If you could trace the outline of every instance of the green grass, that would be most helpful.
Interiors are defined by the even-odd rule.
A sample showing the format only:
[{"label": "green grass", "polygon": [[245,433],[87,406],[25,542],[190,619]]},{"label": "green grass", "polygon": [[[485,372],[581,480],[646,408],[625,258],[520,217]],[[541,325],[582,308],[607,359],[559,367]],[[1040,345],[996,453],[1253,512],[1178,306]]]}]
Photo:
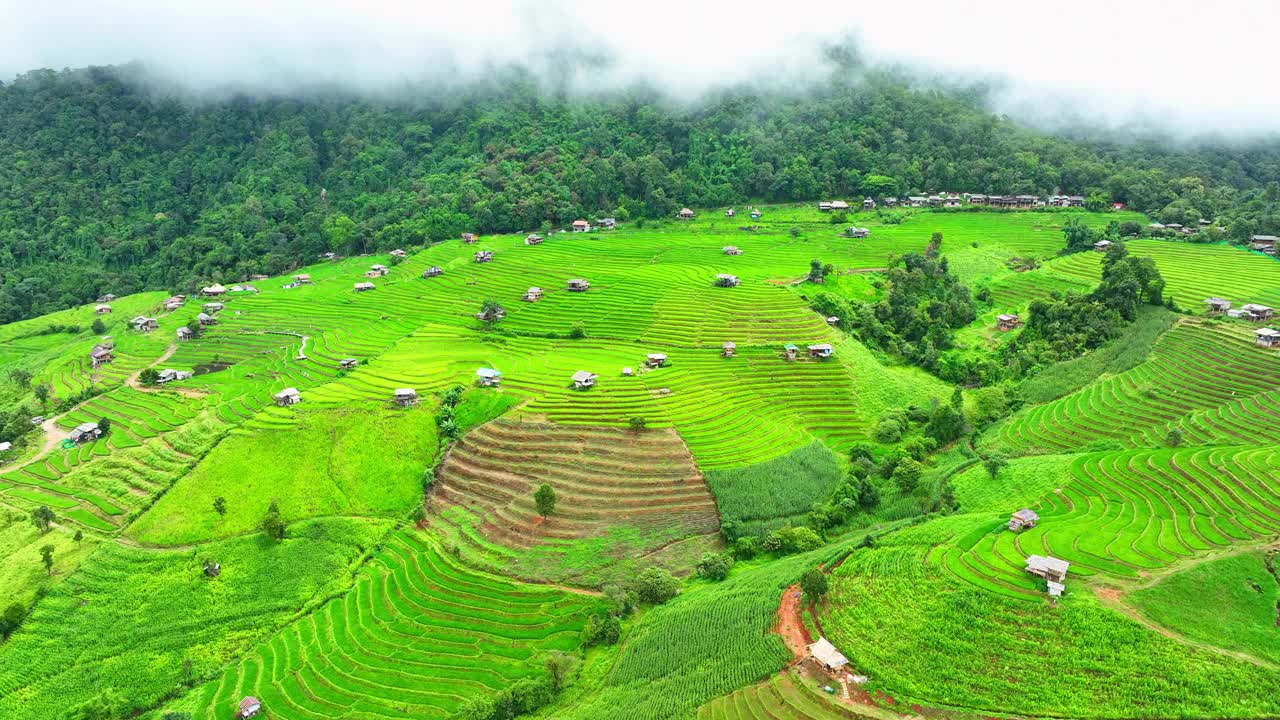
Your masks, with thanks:
[{"label": "green grass", "polygon": [[[1194,244],[1147,239],[1126,242],[1130,255],[1154,258],[1166,283],[1165,296],[1174,298],[1178,304],[1191,311],[1203,314],[1208,310],[1203,301],[1211,296],[1232,300],[1236,307],[1250,302],[1280,307],[1280,262],[1260,254],[1224,244]],[[1085,251],[1058,259],[1046,265],[1055,272],[1077,278],[1095,285],[1101,276],[1101,254]]]},{"label": "green grass", "polygon": [[809,679],[795,670],[775,676],[758,684],[746,687],[704,705],[698,709],[697,720],[739,720],[743,718],[769,718],[773,720],[833,720],[856,717],[856,709],[839,707],[836,701],[825,693],[814,680]]},{"label": "green grass", "polygon": [[1166,577],[1155,584],[1129,594],[1126,599],[1151,620],[1195,641],[1251,655],[1264,661],[1280,664],[1280,583],[1265,567],[1262,551],[1240,553],[1198,564]]},{"label": "green grass", "polygon": [[[252,531],[275,500],[285,521],[318,516],[346,514],[405,517],[420,499],[424,471],[433,464],[437,450],[435,419],[427,401],[420,408],[394,409],[367,404],[350,409],[318,409],[299,404],[298,410],[281,412],[282,428],[234,433],[214,449],[190,474],[182,478],[127,533],[141,543],[174,544],[202,541]],[[212,510],[213,499],[220,496],[227,499],[227,513],[220,516]]]},{"label": "green grass", "polygon": [[[627,430],[499,419],[475,429],[453,445],[438,470],[428,503],[433,509],[432,524],[456,541],[469,560],[525,578],[596,585],[607,579],[626,579],[641,571],[634,558],[648,555],[647,562],[663,561],[677,572],[691,570],[696,553],[657,552],[687,541],[699,551],[716,549],[719,544],[716,505],[680,437],[669,429]],[[540,518],[533,501],[534,491],[545,482],[555,490],[558,502],[550,516]]]},{"label": "green grass", "polygon": [[[1239,323],[1207,323],[1185,322],[1160,336],[1145,361],[1114,375],[1103,375],[1095,382],[1051,402],[1027,407],[985,431],[978,441],[979,448],[1017,453],[1058,452],[1099,447],[1148,447],[1162,443],[1170,426],[1196,415],[1208,429],[1193,428],[1185,442],[1205,444],[1278,441],[1264,400],[1256,409],[1250,401],[1262,400],[1280,384],[1280,366],[1273,354],[1254,345],[1251,328]],[[1141,344],[1129,357],[1137,359]]]},{"label": "green grass", "polygon": [[[18,633],[0,647],[0,716],[14,720],[63,717],[69,708],[112,689],[138,708],[148,708],[183,689],[183,662],[190,659],[195,680],[214,676],[225,662],[240,656],[258,640],[290,620],[300,609],[346,587],[352,570],[364,551],[386,535],[388,524],[349,520],[303,522],[291,528],[290,538],[276,545],[257,535],[214,543],[192,550],[155,551],[106,542],[83,563],[81,571],[52,586]],[[204,556],[222,563],[222,574],[216,579],[205,578],[200,565]]]},{"label": "green grass", "polygon": [[285,627],[213,680],[174,705],[193,712],[196,718],[219,719],[247,693],[262,698],[266,712],[276,718],[350,717],[435,718],[451,716],[470,698],[491,694],[518,679],[542,676],[542,657],[552,650],[573,651],[586,618],[597,602],[592,598],[532,585],[522,585],[471,570],[445,555],[432,539],[414,533],[397,533],[361,572],[353,589]]},{"label": "green grass", "polygon": [[1072,589],[1058,606],[1016,600],[960,580],[946,568],[947,550],[931,546],[955,530],[943,521],[933,528],[934,522],[887,540],[878,549],[858,551],[833,573],[832,589],[821,618],[826,634],[874,684],[899,702],[938,704],[963,707],[977,712],[1076,717],[1261,717],[1280,713],[1280,701],[1272,691],[1277,677],[1273,671],[1207,651],[1193,649],[1158,634],[1102,606],[1087,590]]},{"label": "green grass", "polygon": [[802,524],[803,517],[815,503],[824,501],[843,478],[844,470],[841,463],[827,447],[817,441],[779,458],[743,468],[707,472],[707,482],[715,496],[722,521],[737,523],[744,534],[761,534],[787,523]]},{"label": "green grass", "polygon": [[1081,388],[1102,376],[1118,374],[1136,366],[1148,358],[1157,340],[1174,325],[1179,315],[1162,308],[1148,306],[1140,309],[1135,323],[1126,329],[1121,337],[1101,348],[1074,359],[1052,365],[1037,373],[1019,385],[1018,394],[1023,401],[1030,404],[1049,402]]}]

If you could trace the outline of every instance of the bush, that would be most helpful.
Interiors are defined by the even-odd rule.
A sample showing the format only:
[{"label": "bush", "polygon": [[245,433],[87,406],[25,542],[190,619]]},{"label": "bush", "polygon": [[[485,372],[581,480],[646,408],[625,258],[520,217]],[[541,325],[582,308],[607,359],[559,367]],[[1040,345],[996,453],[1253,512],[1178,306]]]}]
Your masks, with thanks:
[{"label": "bush", "polygon": [[631,417],[628,422],[630,429],[637,432],[644,430],[647,423],[643,417]]},{"label": "bush", "polygon": [[916,489],[923,474],[923,466],[917,461],[910,457],[904,457],[897,464],[892,475],[893,480],[903,494],[910,494]]},{"label": "bush", "polygon": [[902,427],[898,422],[888,419],[880,421],[875,428],[874,435],[875,439],[879,442],[887,444],[895,443],[901,440],[902,434]]},{"label": "bush", "polygon": [[801,578],[800,584],[805,596],[812,600],[810,601],[819,599],[827,593],[829,588],[827,576],[822,570],[815,568],[805,573]]},{"label": "bush", "polygon": [[650,567],[643,571],[637,579],[635,589],[640,601],[656,604],[664,603],[679,594],[679,582],[670,572],[662,568]]},{"label": "bush", "polygon": [[786,527],[770,533],[764,542],[765,549],[783,555],[809,551],[820,547],[823,543],[822,539],[811,529],[807,527]]},{"label": "bush", "polygon": [[621,634],[621,622],[616,615],[609,614],[603,616],[593,615],[589,618],[580,635],[580,639],[583,645],[588,647],[598,645],[613,645],[619,641]]},{"label": "bush", "polygon": [[705,553],[697,565],[697,572],[700,577],[714,581],[723,581],[728,575],[734,560],[727,553]]}]

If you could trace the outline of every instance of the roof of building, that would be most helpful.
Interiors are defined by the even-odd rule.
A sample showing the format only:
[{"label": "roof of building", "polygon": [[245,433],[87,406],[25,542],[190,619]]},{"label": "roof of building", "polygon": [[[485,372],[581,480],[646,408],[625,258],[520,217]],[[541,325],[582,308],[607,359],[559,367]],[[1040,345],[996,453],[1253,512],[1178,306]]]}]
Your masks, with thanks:
[{"label": "roof of building", "polygon": [[368,282],[359,282],[354,284],[354,289],[371,289],[375,287],[374,283]]},{"label": "roof of building", "polygon": [[1065,589],[1065,586],[1061,583],[1053,581],[1048,581],[1047,584],[1048,592],[1050,596],[1057,597],[1061,596]]},{"label": "roof of building", "polygon": [[736,343],[732,341],[727,341],[725,342],[724,342],[722,347],[727,348],[736,348]]},{"label": "roof of building", "polygon": [[239,707],[241,712],[250,711],[256,708],[261,708],[261,703],[255,696],[245,696],[240,702]]},{"label": "roof of building", "polygon": [[649,353],[647,356],[648,359],[666,359],[667,355],[664,353]]},{"label": "roof of building", "polygon": [[12,446],[11,442],[0,442],[0,452],[2,452],[10,450]]},{"label": "roof of building", "polygon": [[98,430],[98,423],[90,421],[91,422],[86,422],[79,425],[74,428],[73,432],[88,433]]},{"label": "roof of building", "polygon": [[1012,517],[1017,518],[1025,522],[1039,522],[1039,515],[1032,510],[1024,508],[1012,513]]},{"label": "roof of building", "polygon": [[476,371],[476,375],[483,378],[497,378],[502,376],[501,372],[495,369],[482,367]]},{"label": "roof of building", "polygon": [[415,389],[405,388],[398,388],[394,390],[394,396],[399,397],[416,397],[417,393]]},{"label": "roof of building", "polygon": [[997,316],[997,319],[1002,322],[1009,322],[1016,321],[1020,318],[1018,315],[1005,313]]},{"label": "roof of building", "polygon": [[203,292],[209,292],[213,293],[222,292],[226,292],[226,287],[220,284],[216,284],[203,288]]},{"label": "roof of building", "polygon": [[1065,575],[1071,563],[1057,558],[1037,555],[1030,555],[1025,562],[1028,569],[1033,569]]},{"label": "roof of building", "polygon": [[841,667],[848,664],[848,659],[842,654],[824,637],[819,637],[818,641],[808,646],[808,649],[813,657],[828,667]]},{"label": "roof of building", "polygon": [[275,394],[274,397],[278,398],[282,398],[301,395],[298,389],[293,387],[288,387]]},{"label": "roof of building", "polygon": [[825,343],[818,344],[813,344],[808,346],[808,350],[831,351],[832,349],[832,345]]},{"label": "roof of building", "polygon": [[191,334],[191,330],[184,326],[177,328],[177,335],[187,335]]},{"label": "roof of building", "polygon": [[1207,304],[1219,304],[1228,303],[1231,301],[1221,298],[1216,297],[1207,298],[1204,302]]},{"label": "roof of building", "polygon": [[791,351],[797,350],[797,346],[791,343],[788,343],[784,345],[784,350],[793,350]]},{"label": "roof of building", "polygon": [[716,276],[717,279],[736,279],[735,275],[723,273],[718,273]]},{"label": "roof of building", "polygon": [[1254,312],[1265,311],[1271,311],[1273,308],[1264,305],[1249,303],[1241,306],[1241,310]]},{"label": "roof of building", "polygon": [[577,371],[572,376],[572,380],[575,382],[579,382],[591,380],[595,378],[596,374],[586,371]]},{"label": "roof of building", "polygon": [[1276,337],[1280,336],[1280,331],[1269,328],[1263,328],[1255,330],[1255,335],[1262,337]]},{"label": "roof of building", "polygon": [[1254,242],[1275,242],[1280,241],[1280,238],[1274,235],[1256,234],[1250,237],[1250,240]]}]

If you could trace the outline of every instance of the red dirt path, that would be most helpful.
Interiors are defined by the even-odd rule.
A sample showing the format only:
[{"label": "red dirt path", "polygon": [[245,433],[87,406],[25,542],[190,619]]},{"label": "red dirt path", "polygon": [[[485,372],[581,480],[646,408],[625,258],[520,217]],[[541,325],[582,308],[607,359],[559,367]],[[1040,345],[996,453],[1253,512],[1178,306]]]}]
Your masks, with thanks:
[{"label": "red dirt path", "polygon": [[788,587],[784,592],[778,610],[777,631],[793,654],[793,664],[804,660],[808,655],[807,646],[813,642],[808,633],[802,621],[801,614],[801,602],[802,592],[798,583]]}]

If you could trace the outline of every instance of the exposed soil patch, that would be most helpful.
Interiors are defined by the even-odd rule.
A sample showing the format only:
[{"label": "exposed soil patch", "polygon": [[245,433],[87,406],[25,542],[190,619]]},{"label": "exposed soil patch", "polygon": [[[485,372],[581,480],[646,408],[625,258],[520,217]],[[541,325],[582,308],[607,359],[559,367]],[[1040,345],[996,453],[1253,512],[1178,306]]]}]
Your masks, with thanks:
[{"label": "exposed soil patch", "polygon": [[802,590],[798,584],[794,584],[784,590],[778,610],[778,618],[775,630],[782,636],[784,642],[793,654],[793,664],[803,661],[808,655],[808,645],[813,642],[802,620],[801,611]]},{"label": "exposed soil patch", "polygon": [[196,365],[193,369],[194,375],[199,376],[223,371],[231,367],[234,363],[224,362],[213,362],[211,363]]}]

